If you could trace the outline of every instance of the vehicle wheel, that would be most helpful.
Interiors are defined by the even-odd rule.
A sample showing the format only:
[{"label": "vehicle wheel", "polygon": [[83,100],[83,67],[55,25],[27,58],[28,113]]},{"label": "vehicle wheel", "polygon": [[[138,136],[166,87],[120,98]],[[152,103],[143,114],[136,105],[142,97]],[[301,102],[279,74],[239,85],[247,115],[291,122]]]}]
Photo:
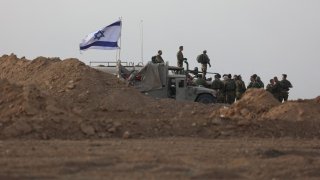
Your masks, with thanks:
[{"label": "vehicle wheel", "polygon": [[201,96],[200,94],[196,100],[196,102],[203,103],[203,104],[207,104],[214,103],[216,99],[211,95],[209,94],[201,94]]}]

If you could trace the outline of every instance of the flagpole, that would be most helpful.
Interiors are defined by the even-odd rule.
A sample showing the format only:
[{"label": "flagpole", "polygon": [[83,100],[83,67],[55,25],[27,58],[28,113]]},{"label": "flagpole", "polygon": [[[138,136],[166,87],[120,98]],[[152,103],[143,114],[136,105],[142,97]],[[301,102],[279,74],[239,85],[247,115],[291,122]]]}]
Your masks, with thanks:
[{"label": "flagpole", "polygon": [[121,27],[120,30],[120,40],[119,53],[119,60],[121,60],[121,51],[122,43],[121,39],[122,41],[121,35],[122,37],[122,17],[119,17],[120,23],[121,23],[120,26]]},{"label": "flagpole", "polygon": [[141,20],[141,60],[142,64],[144,64],[143,59],[143,20]]}]

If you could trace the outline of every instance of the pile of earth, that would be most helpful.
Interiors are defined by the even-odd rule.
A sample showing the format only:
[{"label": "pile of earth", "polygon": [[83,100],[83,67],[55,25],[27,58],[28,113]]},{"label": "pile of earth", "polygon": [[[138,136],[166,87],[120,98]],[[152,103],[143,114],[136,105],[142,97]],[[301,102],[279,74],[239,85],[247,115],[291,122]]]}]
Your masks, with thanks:
[{"label": "pile of earth", "polygon": [[215,111],[211,114],[210,119],[214,122],[219,122],[224,121],[234,125],[229,129],[236,129],[237,134],[249,134],[250,136],[269,137],[280,137],[284,136],[297,137],[319,137],[320,121],[320,96],[314,99],[291,101],[281,103],[273,97],[273,95],[263,89],[250,89],[245,92],[242,98],[231,106],[226,106]]},{"label": "pile of earth", "polygon": [[268,112],[264,113],[262,117],[268,119],[278,120],[293,121],[309,121],[307,122],[316,121],[320,121],[320,96],[314,99],[304,100],[300,99],[296,101],[289,101],[273,108],[268,111]]},{"label": "pile of earth", "polygon": [[197,130],[194,127],[198,124],[204,124],[208,118],[207,115],[211,113],[216,106],[207,106],[196,103],[183,103],[174,101],[169,99],[163,100],[157,100],[146,96],[121,81],[114,76],[94,69],[88,66],[76,59],[64,59],[39,57],[31,61],[24,58],[18,58],[13,54],[9,55],[5,55],[0,58],[0,77],[1,81],[0,96],[1,113],[0,118],[0,138],[51,138],[70,139],[114,137],[130,136],[133,137],[152,137],[178,135],[195,135]]},{"label": "pile of earth", "polygon": [[320,137],[319,127],[319,99],[292,101],[280,104],[266,91],[259,89],[248,90],[241,100],[230,106],[222,104],[207,105],[191,102],[179,102],[169,99],[160,100],[147,97],[118,79],[113,75],[96,70],[73,58],[62,60],[58,58],[51,58],[39,57],[33,60],[28,60],[24,58],[18,58],[13,54],[0,57],[0,139],[16,138],[29,139],[88,139],[115,137],[133,138],[178,136],[215,138],[216,137],[231,137],[236,136],[265,137],[286,136],[295,137]]},{"label": "pile of earth", "polygon": [[227,118],[240,121],[243,120],[253,121],[262,120],[268,120],[291,121],[309,121],[313,120],[316,121],[320,121],[320,96],[314,99],[304,100],[289,101],[282,103],[275,99],[272,94],[267,91],[263,89],[257,89],[253,88],[247,90],[241,99],[229,107],[220,108],[212,113],[210,117],[216,117]]},{"label": "pile of earth", "polygon": [[229,107],[222,108],[212,113],[211,117],[217,117],[228,118],[238,120],[253,120],[260,119],[262,114],[266,113],[267,112],[272,108],[276,106],[280,105],[280,102],[273,97],[272,94],[269,93],[263,89],[257,89],[253,88],[247,90],[241,99]]}]

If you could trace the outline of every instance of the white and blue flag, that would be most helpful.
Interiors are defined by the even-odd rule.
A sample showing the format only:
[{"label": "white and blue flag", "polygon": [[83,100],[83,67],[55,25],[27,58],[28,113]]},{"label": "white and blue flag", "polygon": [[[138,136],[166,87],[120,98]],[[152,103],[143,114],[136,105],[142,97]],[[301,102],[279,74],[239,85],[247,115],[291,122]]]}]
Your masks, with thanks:
[{"label": "white and blue flag", "polygon": [[118,21],[113,23],[97,31],[91,33],[84,38],[80,44],[80,50],[95,49],[111,50],[120,48],[118,45],[118,41],[121,35],[121,20]]}]

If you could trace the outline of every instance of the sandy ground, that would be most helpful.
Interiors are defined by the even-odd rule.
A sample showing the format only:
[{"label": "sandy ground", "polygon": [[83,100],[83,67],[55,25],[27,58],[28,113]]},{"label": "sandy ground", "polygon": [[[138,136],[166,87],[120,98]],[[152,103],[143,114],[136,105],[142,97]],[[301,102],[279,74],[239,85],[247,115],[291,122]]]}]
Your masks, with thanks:
[{"label": "sandy ground", "polygon": [[79,141],[57,140],[44,141],[38,140],[9,140],[0,142],[0,179],[320,179],[320,140],[313,140],[284,138],[274,139],[243,138],[219,139],[186,138],[136,139],[129,139],[125,140],[115,138],[103,140],[83,140]]}]

